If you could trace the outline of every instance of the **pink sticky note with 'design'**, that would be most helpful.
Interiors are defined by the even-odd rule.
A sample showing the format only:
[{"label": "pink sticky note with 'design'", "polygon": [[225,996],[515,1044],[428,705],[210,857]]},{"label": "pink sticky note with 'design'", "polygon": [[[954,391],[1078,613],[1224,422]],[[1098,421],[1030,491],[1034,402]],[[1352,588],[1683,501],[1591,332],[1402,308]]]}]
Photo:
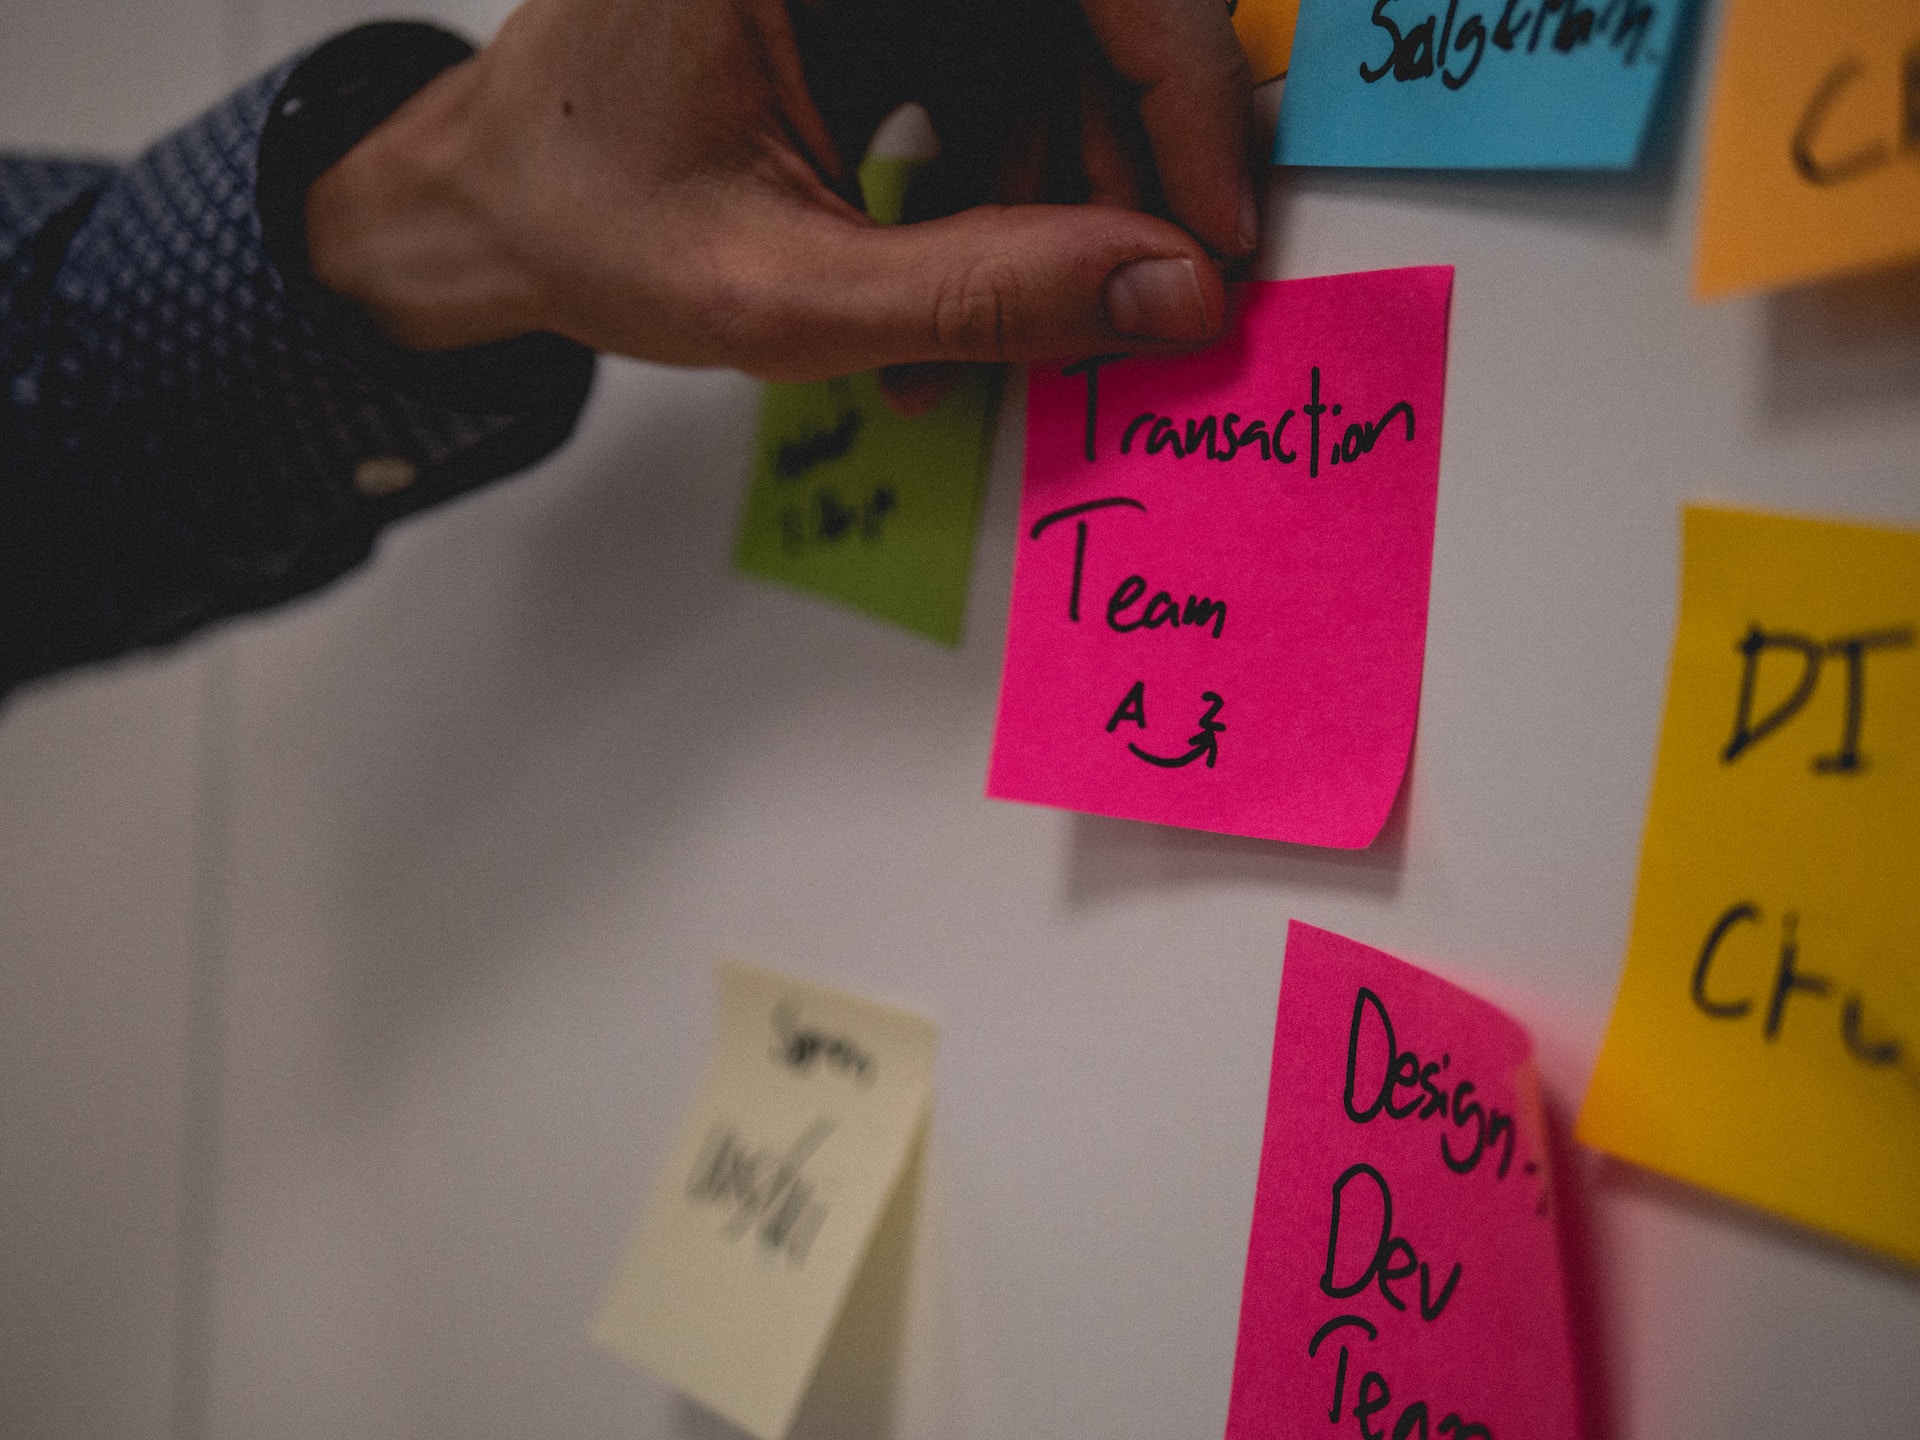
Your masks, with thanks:
[{"label": "pink sticky note with 'design'", "polygon": [[1180,826],[1320,845],[1363,848],[1377,836],[1404,776],[1418,712],[1441,439],[1451,267],[1428,267],[1235,286],[1228,335],[1203,353],[1033,367],[1029,381],[1025,482],[1000,709],[987,789],[990,796]]},{"label": "pink sticky note with 'design'", "polygon": [[1245,1278],[1226,1440],[1548,1440],[1571,1440],[1582,1431],[1547,1131],[1527,1033],[1485,1002],[1397,958],[1296,921],[1288,931],[1263,1144]]}]

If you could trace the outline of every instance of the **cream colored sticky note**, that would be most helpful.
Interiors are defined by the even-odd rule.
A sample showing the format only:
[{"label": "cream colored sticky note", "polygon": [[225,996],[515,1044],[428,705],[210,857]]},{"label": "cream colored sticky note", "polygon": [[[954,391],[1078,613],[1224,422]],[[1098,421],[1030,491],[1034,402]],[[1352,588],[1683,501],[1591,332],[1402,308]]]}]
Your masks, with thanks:
[{"label": "cream colored sticky note", "polygon": [[1586,1144],[1920,1264],[1920,533],[1697,507],[1685,512],[1681,606],[1625,971],[1577,1132]]},{"label": "cream colored sticky note", "polygon": [[654,1186],[641,1224],[595,1325],[595,1337],[762,1440],[780,1440],[792,1422],[858,1268],[930,1112],[936,1030],[926,1019],[830,989],[727,963],[719,974],[719,1009],[713,1054],[702,1087]]},{"label": "cream colored sticky note", "polygon": [[1228,11],[1237,36],[1250,64],[1254,83],[1260,84],[1286,73],[1289,64],[1300,0],[1227,0]]},{"label": "cream colored sticky note", "polygon": [[1703,297],[1785,285],[1920,255],[1920,4],[1913,0],[1732,0],[1726,11],[1711,114],[1695,277],[1696,292]]}]

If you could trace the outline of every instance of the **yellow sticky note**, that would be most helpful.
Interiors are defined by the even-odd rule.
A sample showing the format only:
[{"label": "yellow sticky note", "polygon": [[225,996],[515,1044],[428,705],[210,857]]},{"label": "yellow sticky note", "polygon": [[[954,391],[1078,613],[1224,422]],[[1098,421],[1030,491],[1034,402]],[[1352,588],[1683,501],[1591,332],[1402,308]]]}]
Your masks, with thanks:
[{"label": "yellow sticky note", "polygon": [[593,1332],[598,1343],[624,1354],[761,1440],[780,1440],[791,1424],[854,1277],[930,1112],[936,1030],[926,1019],[822,987],[727,963],[721,967],[715,1048],[701,1089],[653,1188],[644,1216]]},{"label": "yellow sticky note", "polygon": [[1624,976],[1577,1132],[1586,1144],[1920,1264],[1920,533],[1695,507],[1685,512],[1681,606]]},{"label": "yellow sticky note", "polygon": [[1695,277],[1696,292],[1703,297],[1790,284],[1920,255],[1920,3],[1911,0],[1734,0],[1727,8],[1711,115]]},{"label": "yellow sticky note", "polygon": [[1227,0],[1228,11],[1238,38],[1251,66],[1254,84],[1261,84],[1285,73],[1289,63],[1300,0]]}]

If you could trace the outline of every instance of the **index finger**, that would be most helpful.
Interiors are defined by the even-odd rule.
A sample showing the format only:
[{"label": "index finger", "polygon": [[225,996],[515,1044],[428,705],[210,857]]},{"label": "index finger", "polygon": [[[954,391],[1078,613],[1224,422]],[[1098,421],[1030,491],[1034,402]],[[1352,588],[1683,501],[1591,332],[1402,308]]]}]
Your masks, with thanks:
[{"label": "index finger", "polygon": [[1139,104],[1163,190],[1176,219],[1218,255],[1237,257],[1249,253],[1257,243],[1259,218],[1250,165],[1252,96],[1250,68],[1232,29],[1225,0],[1079,0],[1094,33],[1113,68],[1140,91]]}]

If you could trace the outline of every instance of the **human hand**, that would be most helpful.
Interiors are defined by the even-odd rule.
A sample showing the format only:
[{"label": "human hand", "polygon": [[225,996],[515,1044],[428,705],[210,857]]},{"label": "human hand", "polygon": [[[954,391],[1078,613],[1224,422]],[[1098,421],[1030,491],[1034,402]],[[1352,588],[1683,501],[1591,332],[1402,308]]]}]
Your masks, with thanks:
[{"label": "human hand", "polygon": [[[1258,229],[1247,157],[1251,86],[1220,0],[1082,0],[1104,82],[1087,90],[1037,43],[1009,93],[967,94],[995,80],[952,52],[953,30],[887,31],[880,11],[1015,25],[1045,7],[1028,0],[881,7],[829,0],[791,15],[780,0],[529,0],[477,57],[443,74],[318,180],[308,195],[308,245],[316,278],[369,310],[394,339],[418,349],[447,349],[550,329],[600,349],[668,363],[731,366],[768,379],[802,380],[905,362],[1032,359],[1185,347],[1216,334],[1225,309],[1218,261],[1250,252]],[[930,85],[935,125],[957,137],[933,175],[946,179],[931,208],[971,207],[883,230],[858,211],[850,164],[886,109]],[[1081,164],[1091,205],[970,205],[988,193],[1043,193],[1016,175],[1024,100],[1059,102],[1049,87],[1083,109]],[[1153,164],[1131,164],[1126,137],[1135,114]],[[1159,193],[1177,224],[1132,208]],[[1021,53],[1018,29],[1002,32],[1002,55]]]}]

